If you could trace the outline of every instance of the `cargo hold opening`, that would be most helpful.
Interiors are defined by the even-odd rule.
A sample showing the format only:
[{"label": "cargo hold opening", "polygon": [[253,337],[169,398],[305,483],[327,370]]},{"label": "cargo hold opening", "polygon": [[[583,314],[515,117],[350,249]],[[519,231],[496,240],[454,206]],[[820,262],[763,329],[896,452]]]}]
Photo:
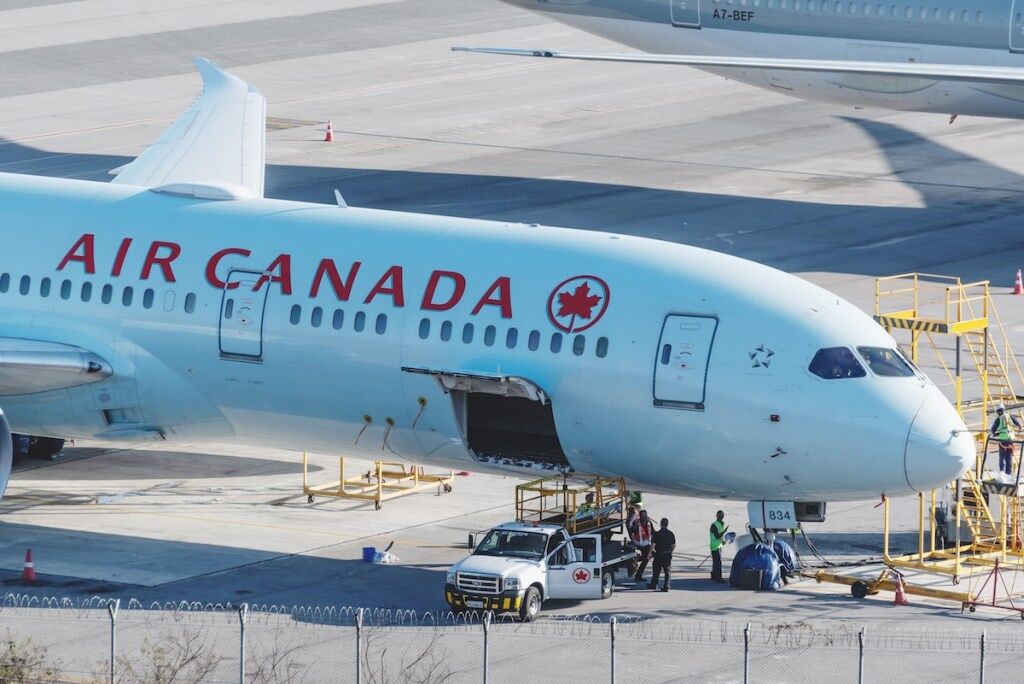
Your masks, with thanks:
[{"label": "cargo hold opening", "polygon": [[406,371],[433,375],[444,390],[451,396],[453,409],[463,438],[467,447],[475,459],[480,461],[545,469],[572,470],[571,465],[566,457],[557,434],[551,403],[545,391],[528,379],[514,376],[492,376],[405,368]]}]

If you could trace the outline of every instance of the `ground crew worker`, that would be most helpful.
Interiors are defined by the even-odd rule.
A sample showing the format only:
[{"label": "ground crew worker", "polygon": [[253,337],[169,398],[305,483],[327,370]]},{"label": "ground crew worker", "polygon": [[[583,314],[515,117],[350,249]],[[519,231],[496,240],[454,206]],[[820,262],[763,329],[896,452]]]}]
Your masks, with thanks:
[{"label": "ground crew worker", "polygon": [[641,510],[638,518],[629,531],[632,543],[639,553],[640,557],[639,565],[634,575],[634,580],[639,583],[643,581],[643,573],[646,568],[649,559],[651,548],[652,538],[655,531],[652,523],[646,510]]},{"label": "ground crew worker", "polygon": [[711,525],[709,533],[709,537],[710,549],[713,561],[711,579],[716,582],[724,582],[722,574],[721,549],[724,543],[724,537],[728,528],[724,523],[724,512],[720,510],[716,514],[716,519]]},{"label": "ground crew worker", "polygon": [[595,496],[592,492],[586,494],[585,502],[579,506],[576,517],[578,519],[586,517],[591,515],[596,514],[597,508],[595,502]]},{"label": "ground crew worker", "polygon": [[649,588],[655,590],[660,573],[664,571],[665,579],[660,591],[668,592],[670,587],[670,570],[672,555],[676,546],[676,540],[674,535],[668,528],[669,520],[663,517],[660,522],[660,528],[652,537],[653,564],[652,577]]},{"label": "ground crew worker", "polygon": [[1013,448],[1013,441],[1015,437],[1014,428],[1020,429],[1021,425],[1015,417],[1006,415],[1004,405],[1000,404],[997,407],[997,416],[991,427],[991,436],[999,439],[999,467],[1001,472],[1012,476]]}]

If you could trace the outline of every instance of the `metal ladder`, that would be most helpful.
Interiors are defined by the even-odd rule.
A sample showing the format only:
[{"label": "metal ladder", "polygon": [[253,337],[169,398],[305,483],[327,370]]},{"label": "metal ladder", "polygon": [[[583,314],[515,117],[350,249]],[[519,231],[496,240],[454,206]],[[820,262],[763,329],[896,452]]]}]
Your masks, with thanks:
[{"label": "metal ladder", "polygon": [[[961,518],[967,525],[971,532],[974,545],[1001,547],[1003,538],[1003,526],[1001,521],[997,522],[992,515],[991,511],[986,502],[979,482],[974,469],[969,469],[963,479],[960,499],[958,503],[961,509]],[[1011,497],[1017,500],[1019,507],[1019,497]]]}]

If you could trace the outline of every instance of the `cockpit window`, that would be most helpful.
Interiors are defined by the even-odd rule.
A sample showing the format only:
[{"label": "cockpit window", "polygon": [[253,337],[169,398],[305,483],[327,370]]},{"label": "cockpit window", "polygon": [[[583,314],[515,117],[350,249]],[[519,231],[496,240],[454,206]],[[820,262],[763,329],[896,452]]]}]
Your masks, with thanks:
[{"label": "cockpit window", "polygon": [[849,348],[842,347],[820,349],[811,361],[809,368],[810,372],[824,379],[836,379],[866,377],[866,372]]},{"label": "cockpit window", "polygon": [[913,370],[895,349],[876,347],[857,347],[858,351],[870,369],[877,375],[883,377],[909,377],[915,375]]}]

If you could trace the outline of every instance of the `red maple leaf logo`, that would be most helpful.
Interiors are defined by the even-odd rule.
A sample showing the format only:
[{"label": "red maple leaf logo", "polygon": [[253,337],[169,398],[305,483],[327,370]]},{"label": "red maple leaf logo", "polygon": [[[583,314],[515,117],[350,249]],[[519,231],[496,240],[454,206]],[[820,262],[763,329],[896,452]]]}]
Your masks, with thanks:
[{"label": "red maple leaf logo", "polygon": [[567,292],[562,292],[558,294],[559,309],[557,317],[572,316],[587,319],[591,317],[593,309],[601,300],[600,296],[590,294],[589,283],[584,282],[571,293]]},{"label": "red maple leaf logo", "polygon": [[590,575],[588,571],[582,568],[577,570],[574,574],[574,580],[578,583],[584,583],[589,581]]}]

